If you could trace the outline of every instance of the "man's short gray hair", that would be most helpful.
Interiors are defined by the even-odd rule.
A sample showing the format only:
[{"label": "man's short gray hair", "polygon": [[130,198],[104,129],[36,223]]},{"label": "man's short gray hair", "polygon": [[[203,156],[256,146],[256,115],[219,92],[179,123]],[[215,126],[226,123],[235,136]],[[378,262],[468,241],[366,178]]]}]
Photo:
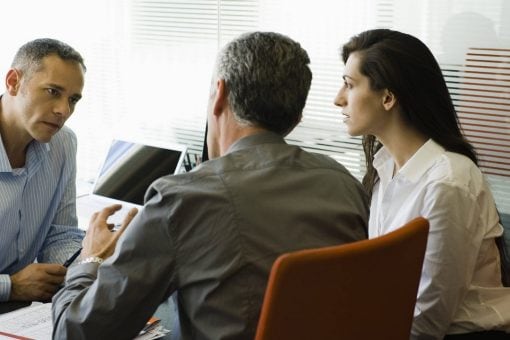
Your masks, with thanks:
[{"label": "man's short gray hair", "polygon": [[285,136],[300,122],[311,83],[312,75],[309,65],[310,61],[307,53],[299,44],[288,37],[277,33],[267,32],[253,32],[242,35],[225,46],[219,54],[216,68],[218,78],[224,79],[228,93],[228,100],[231,108],[239,122],[249,125],[262,127]]},{"label": "man's short gray hair", "polygon": [[69,61],[73,61],[80,64],[85,72],[87,70],[83,59],[79,52],[64,42],[55,39],[45,38],[41,38],[30,41],[21,46],[14,57],[11,67],[19,69],[29,77],[34,72],[38,70],[41,66],[44,58],[50,55],[56,55],[63,60]]}]

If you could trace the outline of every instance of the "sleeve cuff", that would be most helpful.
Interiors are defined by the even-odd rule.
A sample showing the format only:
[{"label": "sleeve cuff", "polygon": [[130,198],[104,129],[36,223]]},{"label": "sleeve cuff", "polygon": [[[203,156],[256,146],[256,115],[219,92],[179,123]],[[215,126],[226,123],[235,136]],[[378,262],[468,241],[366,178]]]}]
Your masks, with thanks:
[{"label": "sleeve cuff", "polygon": [[10,301],[9,300],[9,299],[11,292],[11,280],[9,275],[5,274],[0,274],[0,302]]},{"label": "sleeve cuff", "polygon": [[97,276],[98,269],[100,264],[96,262],[89,262],[87,263],[78,263],[70,267],[69,268],[66,275],[66,282],[72,281],[76,279],[87,278],[91,280],[96,280]]}]

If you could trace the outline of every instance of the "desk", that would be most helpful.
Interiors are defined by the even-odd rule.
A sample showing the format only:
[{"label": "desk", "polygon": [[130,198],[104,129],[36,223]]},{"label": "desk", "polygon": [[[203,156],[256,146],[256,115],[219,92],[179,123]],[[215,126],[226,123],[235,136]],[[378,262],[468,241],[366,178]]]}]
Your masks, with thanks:
[{"label": "desk", "polygon": [[81,202],[80,198],[90,194],[92,187],[93,183],[89,181],[77,180],[76,183],[76,208],[77,212],[78,224],[79,228],[83,230],[87,230],[89,221],[91,216],[87,216],[84,212],[85,210]]},{"label": "desk", "polygon": [[127,215],[131,208],[135,207],[139,209],[142,207],[132,203],[111,199],[97,195],[90,195],[91,191],[92,183],[86,182],[77,182],[77,188],[76,207],[78,222],[78,227],[83,230],[87,230],[89,225],[90,219],[93,214],[112,204],[121,204],[122,208],[113,215],[108,218],[108,222],[120,226],[124,219]]},{"label": "desk", "polygon": [[[51,311],[52,307],[51,303],[44,304],[36,303],[28,308],[22,308],[8,313],[0,314],[0,339],[12,339],[22,337],[26,337],[31,339],[44,340],[51,340],[52,336],[53,326]],[[160,336],[158,339],[170,340],[171,336],[170,333],[164,336]],[[18,335],[13,337],[8,336],[4,337],[6,334]],[[164,326],[163,320],[161,320],[161,326]],[[144,338],[147,336],[143,336],[140,338]]]}]

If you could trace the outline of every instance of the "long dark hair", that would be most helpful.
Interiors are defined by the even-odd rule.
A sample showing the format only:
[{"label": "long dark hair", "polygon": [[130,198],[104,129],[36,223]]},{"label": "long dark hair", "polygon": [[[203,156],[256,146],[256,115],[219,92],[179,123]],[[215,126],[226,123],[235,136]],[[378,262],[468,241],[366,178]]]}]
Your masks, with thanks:
[{"label": "long dark hair", "polygon": [[[445,81],[438,63],[426,45],[418,39],[408,34],[387,29],[376,29],[366,31],[352,37],[342,48],[342,57],[345,64],[351,53],[357,52],[361,62],[360,72],[370,79],[371,89],[376,90],[387,89],[393,93],[397,99],[403,116],[409,124],[424,135],[441,145],[445,150],[465,155],[478,165],[478,161],[474,148],[464,137],[459,127],[458,118]],[[374,155],[383,145],[372,135],[364,135],[362,141],[365,157],[367,171],[363,179],[363,184],[371,196],[374,186],[378,180],[378,175],[373,165]],[[501,259],[502,281],[504,285],[510,285],[510,277],[509,264],[504,237],[495,238]]]},{"label": "long dark hair", "polygon": [[[407,34],[387,29],[376,29],[363,32],[351,38],[342,48],[342,57],[345,64],[351,53],[356,52],[361,61],[360,72],[369,78],[372,89],[377,90],[388,89],[396,96],[404,118],[413,127],[424,135],[432,139],[449,151],[463,154],[477,164],[477,157],[473,147],[463,136],[459,127],[457,115],[440,68],[436,60],[427,46],[418,39]],[[367,172],[363,180],[366,189],[371,193],[378,178],[377,174],[372,164],[374,155],[381,146],[374,136],[369,135],[363,137],[363,146],[366,158]]]}]

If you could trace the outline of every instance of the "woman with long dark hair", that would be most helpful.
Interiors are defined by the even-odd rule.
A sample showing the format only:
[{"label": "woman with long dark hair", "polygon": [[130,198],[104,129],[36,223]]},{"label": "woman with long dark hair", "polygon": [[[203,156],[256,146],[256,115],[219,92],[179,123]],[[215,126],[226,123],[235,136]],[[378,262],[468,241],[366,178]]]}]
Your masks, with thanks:
[{"label": "woman with long dark hair", "polygon": [[362,136],[368,171],[362,182],[372,195],[369,229],[369,236],[373,238],[390,232],[416,216],[423,216],[430,221],[430,232],[418,294],[411,339],[465,339],[508,339],[510,330],[510,288],[504,288],[500,249],[496,246],[503,232],[494,200],[486,181],[478,166],[474,149],[462,135],[455,110],[439,66],[431,52],[420,40],[410,35],[387,29],[368,30],[353,37],[343,46],[342,57],[345,64],[344,83],[335,100],[335,104],[341,107],[348,133],[355,136]]}]

